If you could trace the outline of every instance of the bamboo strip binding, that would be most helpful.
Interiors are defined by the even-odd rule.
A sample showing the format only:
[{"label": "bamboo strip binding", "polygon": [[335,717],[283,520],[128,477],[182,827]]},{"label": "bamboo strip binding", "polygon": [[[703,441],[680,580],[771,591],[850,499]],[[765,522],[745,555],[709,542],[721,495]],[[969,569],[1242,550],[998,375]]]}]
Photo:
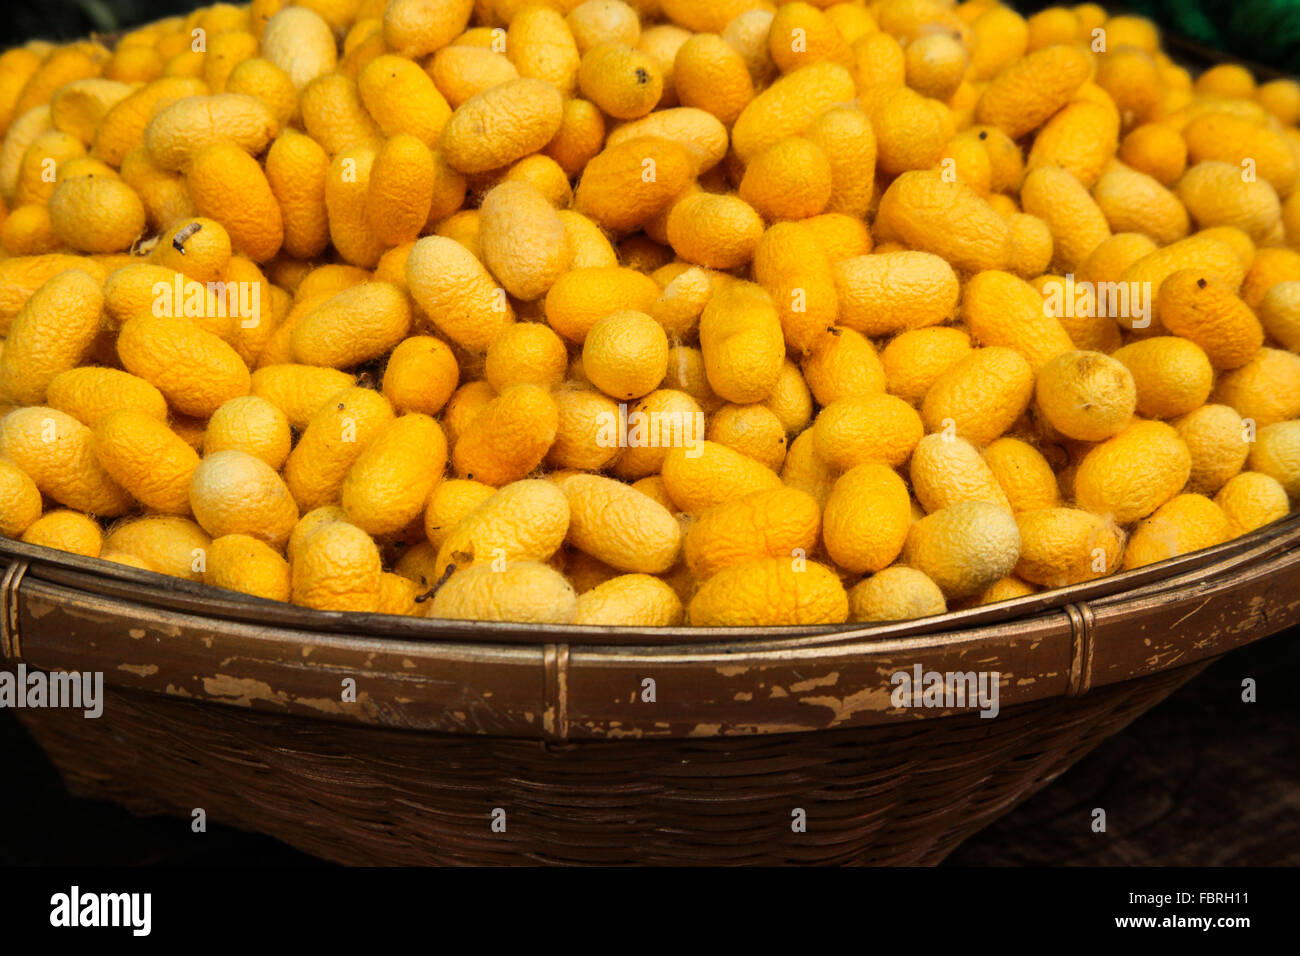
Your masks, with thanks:
[{"label": "bamboo strip binding", "polygon": [[1064,606],[1064,610],[1070,620],[1072,635],[1072,655],[1067,696],[1076,697],[1087,693],[1091,687],[1096,631],[1095,616],[1090,606],[1084,601]]},{"label": "bamboo strip binding", "polygon": [[18,622],[18,589],[29,566],[29,561],[19,560],[11,563],[0,583],[0,658],[21,660],[21,645]]}]

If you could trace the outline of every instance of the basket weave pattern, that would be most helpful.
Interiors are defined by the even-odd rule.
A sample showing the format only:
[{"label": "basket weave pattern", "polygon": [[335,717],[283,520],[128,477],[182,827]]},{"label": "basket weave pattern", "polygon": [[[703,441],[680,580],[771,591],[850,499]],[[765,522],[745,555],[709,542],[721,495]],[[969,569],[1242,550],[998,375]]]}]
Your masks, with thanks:
[{"label": "basket weave pattern", "polygon": [[[311,854],[352,864],[780,864],[784,863],[933,864],[971,834],[1047,784],[1093,748],[1231,649],[1300,623],[1300,515],[1231,543],[1101,581],[979,609],[897,624],[810,629],[660,629],[547,628],[309,612],[0,540],[0,666],[104,673],[104,716],[88,721],[76,710],[18,710],[76,794],[115,800],[140,813],[205,811],[210,819],[269,834]],[[898,710],[890,704],[890,675],[918,664],[926,671],[998,671],[1001,712],[992,720],[963,709]],[[356,702],[340,704],[340,679],[352,677],[360,690]],[[649,704],[635,692],[647,674],[657,681],[658,697]],[[505,811],[505,833],[490,826],[496,808]],[[797,809],[806,812],[806,833],[791,827]]]},{"label": "basket weave pattern", "polygon": [[[652,741],[595,741],[552,748],[531,740],[469,737],[345,726],[304,718],[263,716],[230,708],[163,699],[139,692],[115,691],[105,703],[112,720],[83,721],[77,713],[55,710],[24,721],[57,764],[73,793],[117,801],[139,814],[173,813],[186,818],[199,806],[212,818],[274,836],[304,851],[339,863],[415,865],[496,864],[935,864],[973,833],[1057,778],[1070,765],[1198,673],[1202,664],[1108,687],[1086,697],[1019,705],[988,721],[975,715],[818,733]],[[506,832],[491,832],[490,815],[498,806],[506,812]],[[807,811],[807,831],[792,832],[793,809]]]}]

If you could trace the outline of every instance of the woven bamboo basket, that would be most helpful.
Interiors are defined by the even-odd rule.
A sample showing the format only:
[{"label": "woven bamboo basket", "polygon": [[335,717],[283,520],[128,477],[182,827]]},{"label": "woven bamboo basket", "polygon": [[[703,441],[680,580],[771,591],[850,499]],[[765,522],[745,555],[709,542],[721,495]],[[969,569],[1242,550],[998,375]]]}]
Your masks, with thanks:
[{"label": "woven bamboo basket", "polygon": [[[0,667],[104,673],[105,703],[99,720],[65,709],[16,711],[76,794],[114,800],[139,813],[208,814],[209,819],[268,834],[321,858],[356,864],[781,864],[786,863],[933,864],[1226,652],[1300,622],[1300,514],[1240,539],[1138,571],[995,605],[894,624],[803,628],[650,630],[481,624],[305,610],[0,539]],[[972,708],[904,709],[891,705],[891,674],[922,671],[998,671],[1000,714],[987,720]],[[340,700],[348,677],[356,681],[356,702]]]}]

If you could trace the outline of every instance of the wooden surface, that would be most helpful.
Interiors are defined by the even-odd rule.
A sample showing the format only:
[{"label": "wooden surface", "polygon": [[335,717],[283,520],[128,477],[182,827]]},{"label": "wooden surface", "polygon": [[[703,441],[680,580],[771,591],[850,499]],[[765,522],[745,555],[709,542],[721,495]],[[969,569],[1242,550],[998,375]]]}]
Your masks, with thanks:
[{"label": "wooden surface", "polygon": [[[0,560],[8,565],[1,653],[45,670],[103,671],[110,686],[320,720],[446,733],[571,740],[745,736],[904,723],[919,715],[891,706],[891,675],[900,671],[996,671],[1002,708],[1071,695],[1202,661],[1300,622],[1300,521],[1300,514],[1234,542],[1145,569],[996,606],[899,624],[809,629],[750,629],[742,642],[730,629],[659,629],[656,644],[636,644],[635,629],[494,626],[370,615],[325,614],[266,602],[0,540]],[[343,678],[356,680],[356,701],[339,699]],[[657,685],[653,702],[640,696],[648,677]]]},{"label": "wooden surface", "polygon": [[[1293,675],[1300,671],[1300,629],[1291,631],[1232,654],[1075,766],[1050,787],[962,845],[946,862],[951,865],[1300,865],[1300,696],[1291,691]],[[112,804],[69,798],[52,767],[11,714],[0,712],[0,765],[6,768],[7,785],[0,789],[0,864],[43,864],[316,865],[320,862],[271,839],[215,825],[204,835],[190,834],[188,821],[170,817],[135,817]],[[1257,680],[1261,697],[1257,704],[1240,703],[1240,680],[1248,676]],[[1107,809],[1109,827],[1106,835],[1093,834],[1087,823],[1095,806]]]}]

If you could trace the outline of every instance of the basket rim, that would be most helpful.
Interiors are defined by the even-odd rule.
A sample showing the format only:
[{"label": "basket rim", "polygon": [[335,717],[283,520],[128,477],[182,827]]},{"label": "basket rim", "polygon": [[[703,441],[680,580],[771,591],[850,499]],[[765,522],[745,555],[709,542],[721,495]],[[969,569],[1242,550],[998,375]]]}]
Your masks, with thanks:
[{"label": "basket rim", "polygon": [[1143,596],[1230,558],[1265,546],[1269,553],[1300,547],[1300,510],[1237,539],[1138,569],[1123,571],[1090,582],[1040,592],[1007,601],[903,621],[822,625],[698,627],[634,627],[470,621],[409,617],[370,612],[322,611],[247,595],[183,579],[0,537],[0,563],[26,563],[23,577],[142,607],[199,615],[218,621],[285,628],[322,634],[362,636],[369,640],[454,643],[470,645],[567,645],[571,647],[627,647],[672,649],[720,645],[730,654],[773,647],[812,647],[953,635],[991,625],[1011,623],[1084,602],[1092,604]]},{"label": "basket rim", "polygon": [[[732,643],[692,632],[697,643],[676,645],[569,645],[560,634],[547,645],[494,642],[491,631],[479,631],[480,642],[400,639],[232,621],[104,597],[25,573],[27,561],[10,563],[0,586],[0,670],[23,662],[44,671],[101,672],[113,688],[184,698],[195,705],[244,707],[261,713],[443,734],[541,739],[548,746],[582,740],[666,737],[716,737],[813,731],[969,714],[970,705],[912,707],[895,703],[890,692],[899,673],[986,675],[997,679],[1002,707],[1087,694],[1092,689],[1193,665],[1300,622],[1300,547],[1293,522],[1287,535],[1275,529],[1207,564],[1205,556],[1144,586],[999,622],[924,634],[885,636],[881,627],[813,637],[766,636]],[[345,706],[339,703],[339,678],[353,677],[366,694]],[[656,701],[640,701],[642,680],[651,674],[662,690]]]}]

